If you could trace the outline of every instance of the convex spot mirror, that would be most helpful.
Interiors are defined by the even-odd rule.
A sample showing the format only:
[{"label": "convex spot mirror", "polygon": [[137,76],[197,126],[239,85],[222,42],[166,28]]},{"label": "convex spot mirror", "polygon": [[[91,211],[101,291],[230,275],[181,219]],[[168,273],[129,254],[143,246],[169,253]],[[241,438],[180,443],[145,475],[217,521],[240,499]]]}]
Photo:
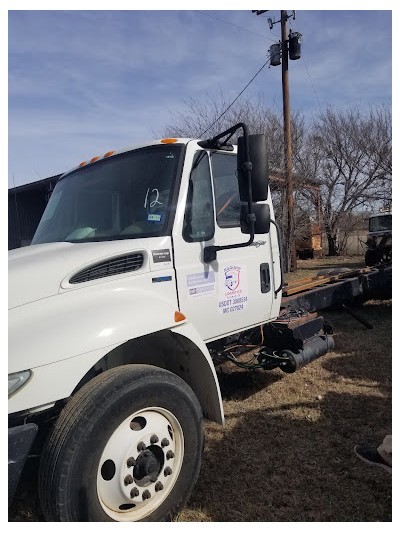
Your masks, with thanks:
[{"label": "convex spot mirror", "polygon": [[[254,234],[262,234],[269,233],[271,220],[270,213],[270,208],[268,204],[253,204],[253,212],[256,218],[254,225]],[[250,234],[250,230],[249,225],[246,219],[248,212],[248,204],[242,204],[241,207],[240,224],[242,233]]]},{"label": "convex spot mirror", "polygon": [[[252,164],[251,178],[252,196],[252,201],[257,202],[264,201],[268,199],[269,168],[268,161],[266,139],[264,134],[248,135],[249,151],[249,159]],[[244,141],[244,137],[238,137],[238,153],[237,157],[239,190],[241,202],[248,202],[248,188],[247,173],[243,166],[246,160]]]}]

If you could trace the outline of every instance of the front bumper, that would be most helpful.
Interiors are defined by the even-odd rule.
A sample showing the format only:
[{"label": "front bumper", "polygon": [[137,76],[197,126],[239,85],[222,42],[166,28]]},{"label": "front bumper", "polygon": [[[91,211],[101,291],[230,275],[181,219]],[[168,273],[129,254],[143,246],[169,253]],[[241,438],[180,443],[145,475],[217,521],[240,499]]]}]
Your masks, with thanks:
[{"label": "front bumper", "polygon": [[34,422],[14,427],[8,429],[8,504],[11,505],[26,459],[38,431],[38,426]]}]

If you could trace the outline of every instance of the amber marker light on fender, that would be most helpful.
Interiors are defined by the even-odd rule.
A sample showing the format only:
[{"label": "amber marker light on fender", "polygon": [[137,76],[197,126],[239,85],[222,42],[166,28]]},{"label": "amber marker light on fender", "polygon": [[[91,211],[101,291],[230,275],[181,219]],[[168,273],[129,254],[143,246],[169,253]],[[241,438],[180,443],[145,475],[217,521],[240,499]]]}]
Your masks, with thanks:
[{"label": "amber marker light on fender", "polygon": [[175,322],[180,322],[184,320],[186,320],[186,318],[184,314],[178,311],[176,311],[175,314],[175,319],[174,317]]}]

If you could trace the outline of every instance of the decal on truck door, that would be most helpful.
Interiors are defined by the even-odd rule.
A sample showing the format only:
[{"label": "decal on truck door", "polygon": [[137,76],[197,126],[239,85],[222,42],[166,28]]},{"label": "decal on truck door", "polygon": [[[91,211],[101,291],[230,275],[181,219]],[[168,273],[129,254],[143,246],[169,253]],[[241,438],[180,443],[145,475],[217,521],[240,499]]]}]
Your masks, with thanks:
[{"label": "decal on truck door", "polygon": [[204,272],[192,274],[187,275],[187,282],[188,292],[190,297],[195,297],[206,296],[215,294],[216,290],[216,286],[215,273],[213,270],[208,272]]},{"label": "decal on truck door", "polygon": [[226,314],[244,310],[246,308],[248,299],[247,278],[247,268],[242,266],[235,266],[226,267],[219,275],[219,293],[218,310],[220,314]]}]

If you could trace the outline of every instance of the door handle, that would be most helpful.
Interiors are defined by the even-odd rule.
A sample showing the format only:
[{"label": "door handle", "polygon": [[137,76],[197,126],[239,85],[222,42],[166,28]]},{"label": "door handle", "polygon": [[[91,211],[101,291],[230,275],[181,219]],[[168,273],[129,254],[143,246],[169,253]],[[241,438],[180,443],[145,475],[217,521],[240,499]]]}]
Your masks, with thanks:
[{"label": "door handle", "polygon": [[260,281],[261,291],[262,293],[266,293],[270,291],[271,287],[270,274],[269,265],[268,263],[264,263],[260,265]]}]

